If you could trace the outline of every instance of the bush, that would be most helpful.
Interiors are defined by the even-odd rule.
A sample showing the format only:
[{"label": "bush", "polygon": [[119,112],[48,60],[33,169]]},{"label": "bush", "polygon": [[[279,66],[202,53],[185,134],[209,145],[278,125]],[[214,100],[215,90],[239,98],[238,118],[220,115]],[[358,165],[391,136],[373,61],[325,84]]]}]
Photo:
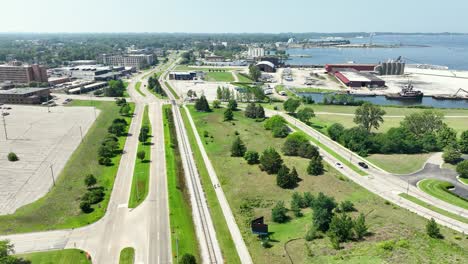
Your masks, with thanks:
[{"label": "bush", "polygon": [[354,204],[350,201],[346,200],[346,201],[341,202],[338,207],[338,208],[340,212],[350,212],[355,211]]},{"label": "bush", "polygon": [[354,223],[353,230],[354,228],[354,233],[357,239],[361,239],[368,233],[368,229],[365,222],[365,218],[364,214],[361,213],[355,221]]},{"label": "bush", "polygon": [[468,178],[468,160],[466,160],[461,162],[457,165],[456,170],[457,172],[461,178]]},{"label": "bush", "polygon": [[444,162],[452,164],[456,164],[461,158],[461,152],[454,146],[450,146],[446,147],[443,154],[443,158]]},{"label": "bush", "polygon": [[315,176],[323,174],[324,170],[324,168],[321,156],[315,156],[317,157],[312,157],[307,168],[307,172],[309,175],[313,175]]},{"label": "bush", "polygon": [[241,137],[236,137],[236,138],[232,144],[231,149],[231,156],[234,157],[243,157],[246,151],[246,148],[243,142],[240,138]]},{"label": "bush", "polygon": [[232,111],[236,111],[238,106],[237,101],[232,99],[228,101],[228,106],[226,107]]},{"label": "bush", "polygon": [[433,218],[430,218],[432,219],[428,221],[426,225],[426,231],[427,235],[428,235],[433,238],[439,239],[443,238],[443,237],[440,232],[440,230],[437,224]]},{"label": "bush", "polygon": [[112,165],[112,160],[110,158],[106,157],[100,157],[98,161],[99,164],[101,165],[108,166]]},{"label": "bush", "polygon": [[341,242],[345,242],[351,240],[353,237],[353,225],[354,225],[353,221],[349,215],[345,214],[340,214],[338,215],[334,215],[331,220],[328,232],[328,234],[334,237],[336,236],[340,243]]},{"label": "bush", "polygon": [[281,126],[277,126],[272,129],[272,131],[273,137],[278,138],[283,138],[289,135],[289,129],[287,125],[283,125]]},{"label": "bush", "polygon": [[91,204],[87,201],[81,201],[79,206],[80,206],[81,211],[84,213],[90,213],[92,211]]},{"label": "bush", "polygon": [[247,151],[244,156],[244,158],[247,162],[247,163],[251,165],[256,164],[257,164],[261,161],[259,161],[259,156],[258,152],[254,151]]},{"label": "bush", "polygon": [[15,154],[17,153],[11,152],[8,154],[8,159],[10,162],[14,162],[19,160],[18,156]]},{"label": "bush", "polygon": [[221,102],[218,100],[214,100],[212,103],[213,108],[217,109],[221,107]]},{"label": "bush", "polygon": [[227,109],[226,109],[223,115],[224,115],[224,121],[232,121],[234,119],[234,115],[232,110],[229,108]]},{"label": "bush", "polygon": [[88,190],[83,196],[81,199],[82,201],[86,201],[90,203],[91,204],[96,204],[102,201],[103,200],[105,195],[102,187],[98,188],[96,188]]},{"label": "bush", "polygon": [[276,115],[273,116],[267,119],[264,125],[265,129],[268,130],[273,130],[274,127],[285,125],[287,123],[285,119],[282,116]]},{"label": "bush", "polygon": [[287,209],[285,208],[284,203],[283,201],[278,201],[276,205],[272,209],[272,219],[274,222],[281,223],[285,223],[288,219],[287,213]]},{"label": "bush", "polygon": [[89,188],[93,186],[97,183],[97,179],[95,178],[93,174],[88,174],[85,179],[85,185]]},{"label": "bush", "polygon": [[303,133],[299,132],[295,132],[289,135],[288,135],[286,140],[282,148],[283,153],[288,156],[298,156],[298,152],[301,145],[304,144],[308,144],[308,140],[306,136]]},{"label": "bush", "polygon": [[196,264],[196,259],[193,255],[186,253],[182,256],[182,257],[179,262],[181,264]]},{"label": "bush", "polygon": [[313,225],[308,229],[308,230],[305,236],[305,240],[308,241],[313,241],[311,240],[322,238],[322,236],[317,228]]}]

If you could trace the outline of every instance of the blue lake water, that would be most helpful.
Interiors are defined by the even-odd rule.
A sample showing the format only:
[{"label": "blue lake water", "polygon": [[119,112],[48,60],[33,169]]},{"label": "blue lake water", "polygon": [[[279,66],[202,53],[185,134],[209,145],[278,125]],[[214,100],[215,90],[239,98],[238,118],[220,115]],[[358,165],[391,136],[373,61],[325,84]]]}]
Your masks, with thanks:
[{"label": "blue lake water", "polygon": [[[436,65],[447,66],[451,69],[464,70],[468,70],[468,35],[441,35],[437,36],[419,35],[413,35],[409,36],[401,35],[380,35],[373,38],[373,43],[378,44],[401,44],[404,46],[397,48],[323,48],[301,49],[288,49],[287,52],[292,55],[310,55],[310,58],[304,58],[292,57],[287,63],[293,65],[304,65],[317,64],[321,65],[329,63],[344,63],[350,61],[354,61],[357,63],[376,63],[390,59],[395,59],[401,55],[409,64],[432,64]],[[369,43],[369,37],[356,38],[348,39],[353,43]],[[429,47],[419,47],[410,45],[424,45]]]}]

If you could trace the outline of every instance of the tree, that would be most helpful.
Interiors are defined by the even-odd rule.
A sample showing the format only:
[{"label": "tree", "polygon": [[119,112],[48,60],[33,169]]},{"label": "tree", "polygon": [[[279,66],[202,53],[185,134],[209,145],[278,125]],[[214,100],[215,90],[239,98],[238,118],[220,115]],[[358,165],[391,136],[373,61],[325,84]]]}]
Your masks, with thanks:
[{"label": "tree", "polygon": [[211,110],[209,106],[208,102],[205,96],[203,94],[200,98],[196,99],[195,104],[195,109],[200,112],[210,112]]},{"label": "tree", "polygon": [[294,181],[294,186],[298,184],[297,183],[301,180],[300,179],[298,175],[297,171],[295,167],[294,166],[290,173],[290,175],[289,175],[292,181]]},{"label": "tree", "polygon": [[462,155],[458,149],[456,147],[458,146],[450,145],[444,149],[443,158],[444,162],[452,164],[456,164],[461,158],[461,154]]},{"label": "tree", "polygon": [[258,105],[255,109],[255,117],[258,119],[264,119],[265,117],[265,113],[264,108],[260,105]]},{"label": "tree", "polygon": [[147,126],[143,126],[140,130],[139,138],[138,138],[141,143],[145,144],[147,141],[149,137],[149,128]]},{"label": "tree", "polygon": [[218,100],[214,100],[212,103],[213,108],[217,109],[220,108],[221,108],[221,102]]},{"label": "tree", "polygon": [[465,154],[468,154],[468,130],[461,132],[461,134],[460,139],[458,144],[459,146],[460,151]]},{"label": "tree", "polygon": [[365,103],[358,107],[355,112],[354,122],[359,125],[360,125],[370,132],[372,128],[378,129],[380,126],[380,124],[384,122],[383,117],[386,113],[380,106],[367,102],[365,102]]},{"label": "tree", "polygon": [[11,152],[10,152],[7,157],[8,159],[8,161],[13,162],[18,161],[19,159],[17,155],[15,154],[17,153]]},{"label": "tree", "polygon": [[444,116],[440,111],[432,110],[427,110],[420,112],[416,112],[406,116],[400,124],[405,127],[412,133],[417,137],[421,137],[425,134],[429,133],[430,134],[435,132],[442,128],[444,124],[443,120]]},{"label": "tree", "polygon": [[277,127],[282,126],[286,124],[286,120],[281,116],[279,115],[275,115],[267,119],[264,125],[265,129],[268,130],[273,130],[274,127]]},{"label": "tree", "polygon": [[468,160],[464,160],[457,165],[456,170],[460,177],[463,178],[468,179]]},{"label": "tree", "polygon": [[258,152],[254,151],[247,151],[244,156],[244,158],[247,162],[247,163],[251,165],[260,163],[259,162],[259,156]]},{"label": "tree", "polygon": [[108,88],[104,89],[105,92],[104,92],[106,96],[111,97],[122,97],[124,93],[125,89],[125,86],[122,80],[112,80],[108,82]]},{"label": "tree", "polygon": [[298,152],[301,145],[309,142],[307,138],[303,133],[299,132],[295,132],[288,135],[286,140],[282,148],[283,153],[288,156],[298,156]]},{"label": "tree", "polygon": [[318,156],[312,157],[307,168],[307,173],[310,175],[315,175],[313,176],[321,175],[324,171],[324,169],[322,161],[322,157],[320,155]]},{"label": "tree", "polygon": [[368,232],[368,228],[365,222],[365,217],[363,213],[360,213],[360,214],[356,220],[355,219],[353,227],[354,229],[354,233],[357,239],[359,240],[363,238]]},{"label": "tree", "polygon": [[249,76],[253,81],[257,82],[260,77],[261,77],[261,73],[260,69],[256,66],[252,64],[249,67]]},{"label": "tree", "polygon": [[117,136],[123,136],[125,134],[126,130],[126,125],[122,123],[114,123],[108,128],[108,132]]},{"label": "tree", "polygon": [[351,201],[347,200],[344,201],[343,201],[339,204],[338,208],[340,212],[350,212],[355,211],[354,205]]},{"label": "tree", "polygon": [[224,98],[223,99],[223,94],[222,90],[220,86],[218,86],[217,89],[217,99],[219,100],[223,100]]},{"label": "tree", "polygon": [[231,156],[234,157],[243,157],[246,151],[246,148],[243,142],[240,138],[241,137],[236,137],[232,144],[231,149]]},{"label": "tree", "polygon": [[86,186],[88,187],[86,188],[90,188],[94,186],[97,182],[97,180],[93,174],[88,174],[85,179],[85,181],[84,181]]},{"label": "tree", "polygon": [[316,157],[320,155],[317,147],[313,146],[310,142],[305,142],[300,145],[298,150],[297,153],[299,156],[305,158],[310,159],[314,157]]},{"label": "tree", "polygon": [[344,126],[338,123],[333,123],[327,130],[328,134],[332,140],[337,141],[338,141],[341,136],[344,132],[345,130]]},{"label": "tree", "polygon": [[79,206],[82,212],[85,213],[90,213],[93,209],[91,207],[91,203],[89,201],[85,200],[83,201],[81,201]]},{"label": "tree", "polygon": [[5,264],[30,264],[31,262],[22,258],[18,258],[14,256],[13,256],[15,252],[14,249],[14,245],[9,242],[11,241],[5,240],[0,240],[0,263]]},{"label": "tree", "polygon": [[238,106],[237,101],[233,99],[232,99],[228,101],[228,105],[227,108],[233,111],[236,111]]},{"label": "tree", "polygon": [[436,133],[437,144],[440,149],[442,149],[448,146],[453,146],[457,144],[457,135],[456,131],[452,128],[451,128],[446,125],[445,125]]},{"label": "tree", "polygon": [[137,152],[137,157],[143,162],[145,158],[146,154],[146,152],[142,150]]},{"label": "tree", "polygon": [[440,230],[438,226],[438,225],[432,217],[427,223],[426,226],[426,231],[427,235],[428,235],[432,238],[440,239],[443,238],[442,233],[441,235]]},{"label": "tree", "polygon": [[289,133],[290,131],[287,125],[280,125],[282,126],[277,126],[273,127],[272,132],[273,137],[278,138],[282,138],[286,137]]},{"label": "tree", "polygon": [[291,209],[296,217],[300,217],[304,215],[302,213],[301,210],[301,206],[300,201],[292,199],[290,205]]},{"label": "tree", "polygon": [[247,118],[252,118],[252,119],[257,117],[256,112],[256,104],[254,103],[249,103],[246,108],[244,113]]},{"label": "tree", "polygon": [[306,206],[303,208],[307,207],[311,207],[311,209],[315,201],[315,197],[309,192],[304,192],[303,197],[304,206]]},{"label": "tree", "polygon": [[309,206],[307,205],[305,200],[301,195],[300,193],[296,192],[295,191],[292,195],[292,200],[290,201],[298,204],[300,208],[305,208]]},{"label": "tree", "polygon": [[232,121],[234,119],[234,115],[231,109],[229,109],[229,108],[225,110],[224,115],[224,121]]},{"label": "tree", "polygon": [[333,211],[336,207],[336,203],[333,197],[326,196],[326,195],[320,192],[317,197],[313,198],[310,202],[312,208],[314,212],[313,217],[313,222],[316,227],[323,232],[325,232],[328,230],[331,219],[333,215]]},{"label": "tree", "polygon": [[265,171],[269,174],[274,174],[278,172],[282,165],[283,161],[278,153],[275,149],[270,147],[270,148],[265,149],[260,158],[260,168]]},{"label": "tree", "polygon": [[277,185],[282,188],[286,189],[295,187],[297,184],[297,176],[291,175],[289,168],[285,165],[282,165],[278,171],[277,178]]},{"label": "tree", "polygon": [[342,214],[334,215],[331,220],[328,232],[328,235],[334,237],[338,238],[339,242],[345,242],[353,238],[353,225],[354,225],[353,221],[349,215],[343,213]]},{"label": "tree", "polygon": [[311,118],[315,117],[315,114],[313,109],[309,107],[304,107],[306,108],[300,109],[297,113],[297,118],[301,121],[305,123],[309,123]]},{"label": "tree", "polygon": [[300,105],[301,103],[301,101],[297,99],[289,98],[283,104],[283,108],[289,113],[294,113]]},{"label": "tree", "polygon": [[120,109],[119,112],[122,115],[128,115],[130,113],[131,109],[129,104],[123,104]]},{"label": "tree", "polygon": [[181,264],[196,264],[196,259],[193,255],[186,253],[182,256],[182,257],[180,261],[178,262]]},{"label": "tree", "polygon": [[284,203],[283,201],[278,201],[276,205],[272,208],[272,220],[275,222],[279,223],[283,223],[287,221],[288,219],[287,212],[287,208],[285,208]]}]

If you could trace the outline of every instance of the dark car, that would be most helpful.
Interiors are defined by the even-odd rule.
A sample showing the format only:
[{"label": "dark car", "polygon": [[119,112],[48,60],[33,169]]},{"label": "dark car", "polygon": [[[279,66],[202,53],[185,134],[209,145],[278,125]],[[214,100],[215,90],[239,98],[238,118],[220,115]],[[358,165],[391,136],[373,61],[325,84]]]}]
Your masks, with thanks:
[{"label": "dark car", "polygon": [[368,169],[368,165],[367,164],[363,162],[360,162],[357,164],[363,168]]}]

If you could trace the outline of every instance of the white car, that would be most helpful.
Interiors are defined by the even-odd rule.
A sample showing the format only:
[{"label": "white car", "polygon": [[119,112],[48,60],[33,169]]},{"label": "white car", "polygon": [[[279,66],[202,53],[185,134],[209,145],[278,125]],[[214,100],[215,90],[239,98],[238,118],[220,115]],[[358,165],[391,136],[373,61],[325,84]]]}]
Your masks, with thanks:
[{"label": "white car", "polygon": [[335,166],[341,169],[343,169],[343,165],[340,163],[338,162],[334,165],[337,165]]}]

